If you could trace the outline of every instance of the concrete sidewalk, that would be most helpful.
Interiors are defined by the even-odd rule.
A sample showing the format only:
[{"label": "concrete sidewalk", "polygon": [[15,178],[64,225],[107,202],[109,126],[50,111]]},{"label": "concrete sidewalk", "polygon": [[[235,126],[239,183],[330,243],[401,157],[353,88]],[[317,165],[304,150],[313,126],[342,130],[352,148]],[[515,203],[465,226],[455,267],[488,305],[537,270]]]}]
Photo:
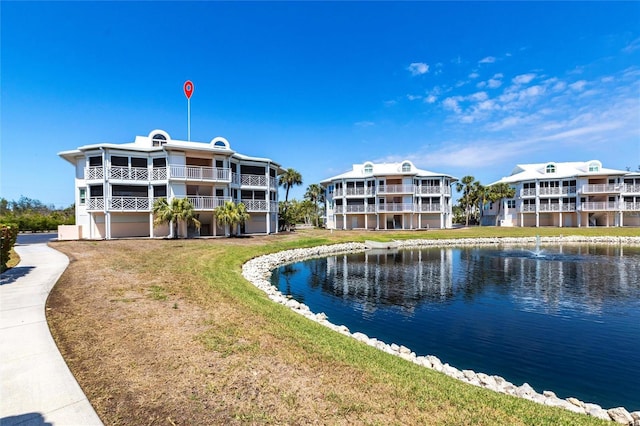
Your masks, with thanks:
[{"label": "concrete sidewalk", "polygon": [[68,265],[68,257],[42,243],[28,244],[29,239],[19,238],[15,250],[21,258],[20,265],[0,275],[0,425],[103,425],[65,363],[50,333],[45,315],[45,302],[50,291]]}]

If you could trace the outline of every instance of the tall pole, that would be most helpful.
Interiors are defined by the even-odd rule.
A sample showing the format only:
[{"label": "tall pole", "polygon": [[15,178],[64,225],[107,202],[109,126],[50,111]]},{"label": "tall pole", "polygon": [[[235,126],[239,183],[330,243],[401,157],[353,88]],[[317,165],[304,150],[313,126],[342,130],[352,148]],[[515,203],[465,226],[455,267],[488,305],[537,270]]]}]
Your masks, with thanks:
[{"label": "tall pole", "polygon": [[193,93],[194,89],[194,87],[193,83],[189,80],[187,80],[184,84],[183,89],[188,102],[188,124],[188,141],[190,141],[190,98]]}]

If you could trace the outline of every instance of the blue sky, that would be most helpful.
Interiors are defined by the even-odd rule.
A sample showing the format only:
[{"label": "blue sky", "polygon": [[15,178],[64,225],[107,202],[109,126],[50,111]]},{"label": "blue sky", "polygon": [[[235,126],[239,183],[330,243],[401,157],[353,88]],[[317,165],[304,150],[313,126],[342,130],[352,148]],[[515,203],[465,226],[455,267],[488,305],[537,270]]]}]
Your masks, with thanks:
[{"label": "blue sky", "polygon": [[265,156],[301,172],[305,184],[290,195],[300,199],[307,185],[349,170],[353,163],[411,160],[417,167],[458,176],[472,175],[486,185],[506,175],[519,163],[601,160],[604,167],[636,170],[640,165],[640,2],[234,2],[1,2],[1,107],[0,196],[12,200],[24,195],[61,207],[73,203],[73,167],[57,156],[58,152],[97,142],[125,143],[158,127],[177,139],[187,139],[187,102],[182,90],[184,80],[191,79],[196,87],[191,100],[191,141],[209,141],[217,135],[227,138],[235,150],[246,155]]}]

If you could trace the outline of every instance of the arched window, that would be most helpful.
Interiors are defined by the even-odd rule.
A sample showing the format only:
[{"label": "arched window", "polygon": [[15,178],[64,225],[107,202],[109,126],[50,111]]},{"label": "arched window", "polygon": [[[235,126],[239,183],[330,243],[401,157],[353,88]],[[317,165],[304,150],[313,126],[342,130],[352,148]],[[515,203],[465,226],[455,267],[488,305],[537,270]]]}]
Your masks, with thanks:
[{"label": "arched window", "polygon": [[551,173],[555,173],[556,172],[556,168],[554,164],[548,164],[546,167],[546,172],[547,174]]},{"label": "arched window", "polygon": [[221,137],[217,137],[213,139],[212,139],[210,143],[213,148],[220,149],[230,149],[230,145],[228,141],[225,138]]},{"label": "arched window", "polygon": [[366,163],[364,167],[364,172],[365,174],[369,174],[373,173],[373,165],[370,163]]},{"label": "arched window", "polygon": [[152,137],[152,145],[155,147],[165,145],[167,141],[167,139],[164,135],[157,133],[159,134],[154,134]]},{"label": "arched window", "polygon": [[410,172],[411,170],[411,164],[408,162],[406,162],[402,164],[402,172]]}]

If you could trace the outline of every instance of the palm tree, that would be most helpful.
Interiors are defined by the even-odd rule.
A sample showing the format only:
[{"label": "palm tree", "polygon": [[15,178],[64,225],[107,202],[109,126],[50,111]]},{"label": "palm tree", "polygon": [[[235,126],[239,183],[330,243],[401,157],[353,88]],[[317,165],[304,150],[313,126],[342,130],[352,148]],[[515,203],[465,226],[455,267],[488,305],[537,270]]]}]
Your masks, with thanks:
[{"label": "palm tree", "polygon": [[474,198],[477,204],[479,213],[479,217],[478,222],[481,227],[482,222],[484,206],[489,199],[490,188],[482,185],[480,182],[474,182],[473,193],[474,191]]},{"label": "palm tree", "polygon": [[289,190],[295,185],[297,186],[302,185],[302,177],[299,172],[292,168],[288,168],[279,178],[279,185],[285,187],[285,198],[283,214],[283,218],[284,226],[288,229],[290,225],[287,219],[288,202]]},{"label": "palm tree", "polygon": [[229,225],[230,231],[229,237],[234,234],[233,229],[239,225],[247,221],[250,217],[249,213],[247,213],[245,205],[242,203],[236,204],[231,201],[227,201],[223,204],[215,209],[214,214],[217,220],[224,225]]},{"label": "palm tree", "polygon": [[489,198],[492,202],[498,202],[498,211],[496,215],[495,225],[497,226],[498,222],[501,212],[502,204],[502,200],[506,198],[513,198],[515,195],[515,189],[510,186],[504,182],[499,183],[495,184],[490,187]]},{"label": "palm tree", "polygon": [[299,187],[303,183],[301,174],[293,168],[288,168],[279,178],[279,185],[285,187],[286,192],[285,193],[285,203],[288,202],[289,191],[294,185]]},{"label": "palm tree", "polygon": [[313,203],[315,207],[316,226],[319,226],[319,220],[320,216],[318,212],[318,203],[324,203],[324,189],[320,184],[315,184],[309,185],[305,194],[303,198],[307,199]]},{"label": "palm tree", "polygon": [[464,193],[463,194],[460,201],[464,202],[465,208],[465,225],[468,226],[469,224],[469,220],[470,206],[472,203],[472,190],[475,179],[473,176],[467,176],[463,177],[460,182],[456,183],[456,191]]},{"label": "palm tree", "polygon": [[196,217],[193,206],[187,198],[173,198],[169,204],[168,200],[164,197],[155,200],[153,207],[153,213],[155,217],[154,224],[159,225],[167,222],[171,228],[171,232],[174,238],[178,238],[179,222],[185,222],[188,226],[191,222],[198,229],[200,229],[201,223]]}]

